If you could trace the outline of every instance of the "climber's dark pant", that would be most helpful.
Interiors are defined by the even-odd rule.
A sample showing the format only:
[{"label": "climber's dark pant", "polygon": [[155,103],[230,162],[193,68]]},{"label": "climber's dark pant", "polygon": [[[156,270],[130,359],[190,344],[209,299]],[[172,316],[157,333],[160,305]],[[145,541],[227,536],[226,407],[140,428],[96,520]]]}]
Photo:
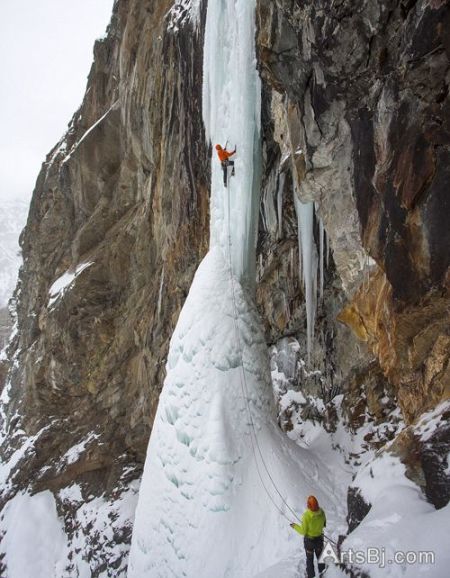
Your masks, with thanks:
[{"label": "climber's dark pant", "polygon": [[224,161],[222,161],[221,165],[222,165],[224,180],[224,186],[227,187],[227,178],[228,166],[230,166],[234,168],[234,161],[226,160]]},{"label": "climber's dark pant", "polygon": [[[324,541],[323,536],[320,536],[316,538],[312,538],[304,537],[304,544],[306,553],[307,569],[307,574],[308,578],[312,578],[315,576],[314,561],[314,553],[318,560],[323,550],[324,545]],[[325,564],[318,564],[319,573],[325,571]]]}]

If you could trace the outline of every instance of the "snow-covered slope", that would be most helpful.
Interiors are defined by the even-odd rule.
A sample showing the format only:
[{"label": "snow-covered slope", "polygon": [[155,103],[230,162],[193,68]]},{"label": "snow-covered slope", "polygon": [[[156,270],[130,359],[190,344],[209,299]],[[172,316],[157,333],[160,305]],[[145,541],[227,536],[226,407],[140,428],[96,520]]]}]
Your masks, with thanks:
[{"label": "snow-covered slope", "polygon": [[[286,557],[294,556],[299,550],[300,539],[289,527],[288,520],[295,520],[294,515],[286,509],[280,496],[297,512],[301,512],[307,494],[314,491],[325,508],[334,527],[344,511],[336,513],[334,487],[338,485],[338,473],[329,469],[293,443],[279,430],[275,422],[267,350],[256,312],[238,283],[234,282],[245,377],[242,381],[241,353],[235,335],[233,288],[227,264],[220,249],[216,247],[204,260],[198,271],[171,342],[167,376],[150,442],[137,510],[129,569],[129,577],[159,577],[178,576],[197,577],[224,576],[248,578]],[[248,409],[257,435],[253,436]]]},{"label": "snow-covered slope", "polygon": [[18,271],[21,264],[18,241],[21,230],[25,225],[28,208],[28,204],[22,201],[3,201],[0,207],[0,308],[6,306],[14,290],[17,280]]},{"label": "snow-covered slope", "polygon": [[[19,492],[8,503],[2,513],[0,524],[0,575],[9,578],[87,578],[94,576],[123,576],[126,571],[126,556],[128,549],[126,535],[130,530],[134,514],[137,490],[135,481],[117,499],[111,500],[101,497],[86,500],[82,495],[82,489],[77,483],[59,493],[59,510],[53,493],[48,490],[31,495],[27,492]],[[76,522],[68,528],[60,510],[66,513],[70,511]],[[87,545],[90,545],[90,554],[86,554]],[[3,473],[0,466],[0,478]]]}]

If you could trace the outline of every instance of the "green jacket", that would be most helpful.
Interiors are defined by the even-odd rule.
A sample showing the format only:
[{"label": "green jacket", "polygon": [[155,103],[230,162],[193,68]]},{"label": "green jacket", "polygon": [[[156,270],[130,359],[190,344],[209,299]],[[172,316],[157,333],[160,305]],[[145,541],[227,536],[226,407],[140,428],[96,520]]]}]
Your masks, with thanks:
[{"label": "green jacket", "polygon": [[306,537],[313,538],[317,537],[322,535],[324,527],[326,526],[326,517],[324,512],[320,507],[318,511],[314,512],[308,509],[303,513],[301,524],[292,524],[292,526],[297,532]]}]

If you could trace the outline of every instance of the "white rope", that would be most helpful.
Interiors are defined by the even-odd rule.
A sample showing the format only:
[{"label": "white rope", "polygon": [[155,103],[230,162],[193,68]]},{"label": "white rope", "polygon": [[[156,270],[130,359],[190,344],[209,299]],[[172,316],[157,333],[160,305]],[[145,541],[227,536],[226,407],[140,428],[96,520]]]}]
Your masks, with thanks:
[{"label": "white rope", "polygon": [[230,183],[227,169],[227,198],[228,212],[227,216],[228,236],[228,248],[229,270],[232,289],[233,315],[234,326],[236,339],[240,356],[240,381],[242,392],[248,415],[251,428],[250,437],[252,445],[252,449],[259,478],[264,489],[267,495],[273,504],[277,509],[289,522],[291,521],[285,513],[274,500],[267,488],[262,477],[256,454],[256,446],[263,466],[274,488],[289,511],[294,515],[297,520],[301,522],[301,520],[292,508],[288,504],[279,490],[272,476],[264,459],[258,440],[256,433],[256,428],[251,414],[245,368],[239,327],[238,322],[238,314],[236,300],[235,284],[232,264],[231,249],[232,244],[231,240],[230,189]]}]

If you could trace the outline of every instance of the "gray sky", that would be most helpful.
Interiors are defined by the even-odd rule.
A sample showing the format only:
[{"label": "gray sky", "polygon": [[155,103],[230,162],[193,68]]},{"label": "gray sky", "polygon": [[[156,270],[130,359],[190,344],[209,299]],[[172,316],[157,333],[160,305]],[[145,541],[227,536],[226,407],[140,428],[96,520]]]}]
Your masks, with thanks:
[{"label": "gray sky", "polygon": [[7,199],[30,199],[40,167],[47,153],[64,133],[73,114],[81,103],[93,57],[93,45],[96,38],[103,36],[112,12],[113,0],[0,0],[0,202]]}]

